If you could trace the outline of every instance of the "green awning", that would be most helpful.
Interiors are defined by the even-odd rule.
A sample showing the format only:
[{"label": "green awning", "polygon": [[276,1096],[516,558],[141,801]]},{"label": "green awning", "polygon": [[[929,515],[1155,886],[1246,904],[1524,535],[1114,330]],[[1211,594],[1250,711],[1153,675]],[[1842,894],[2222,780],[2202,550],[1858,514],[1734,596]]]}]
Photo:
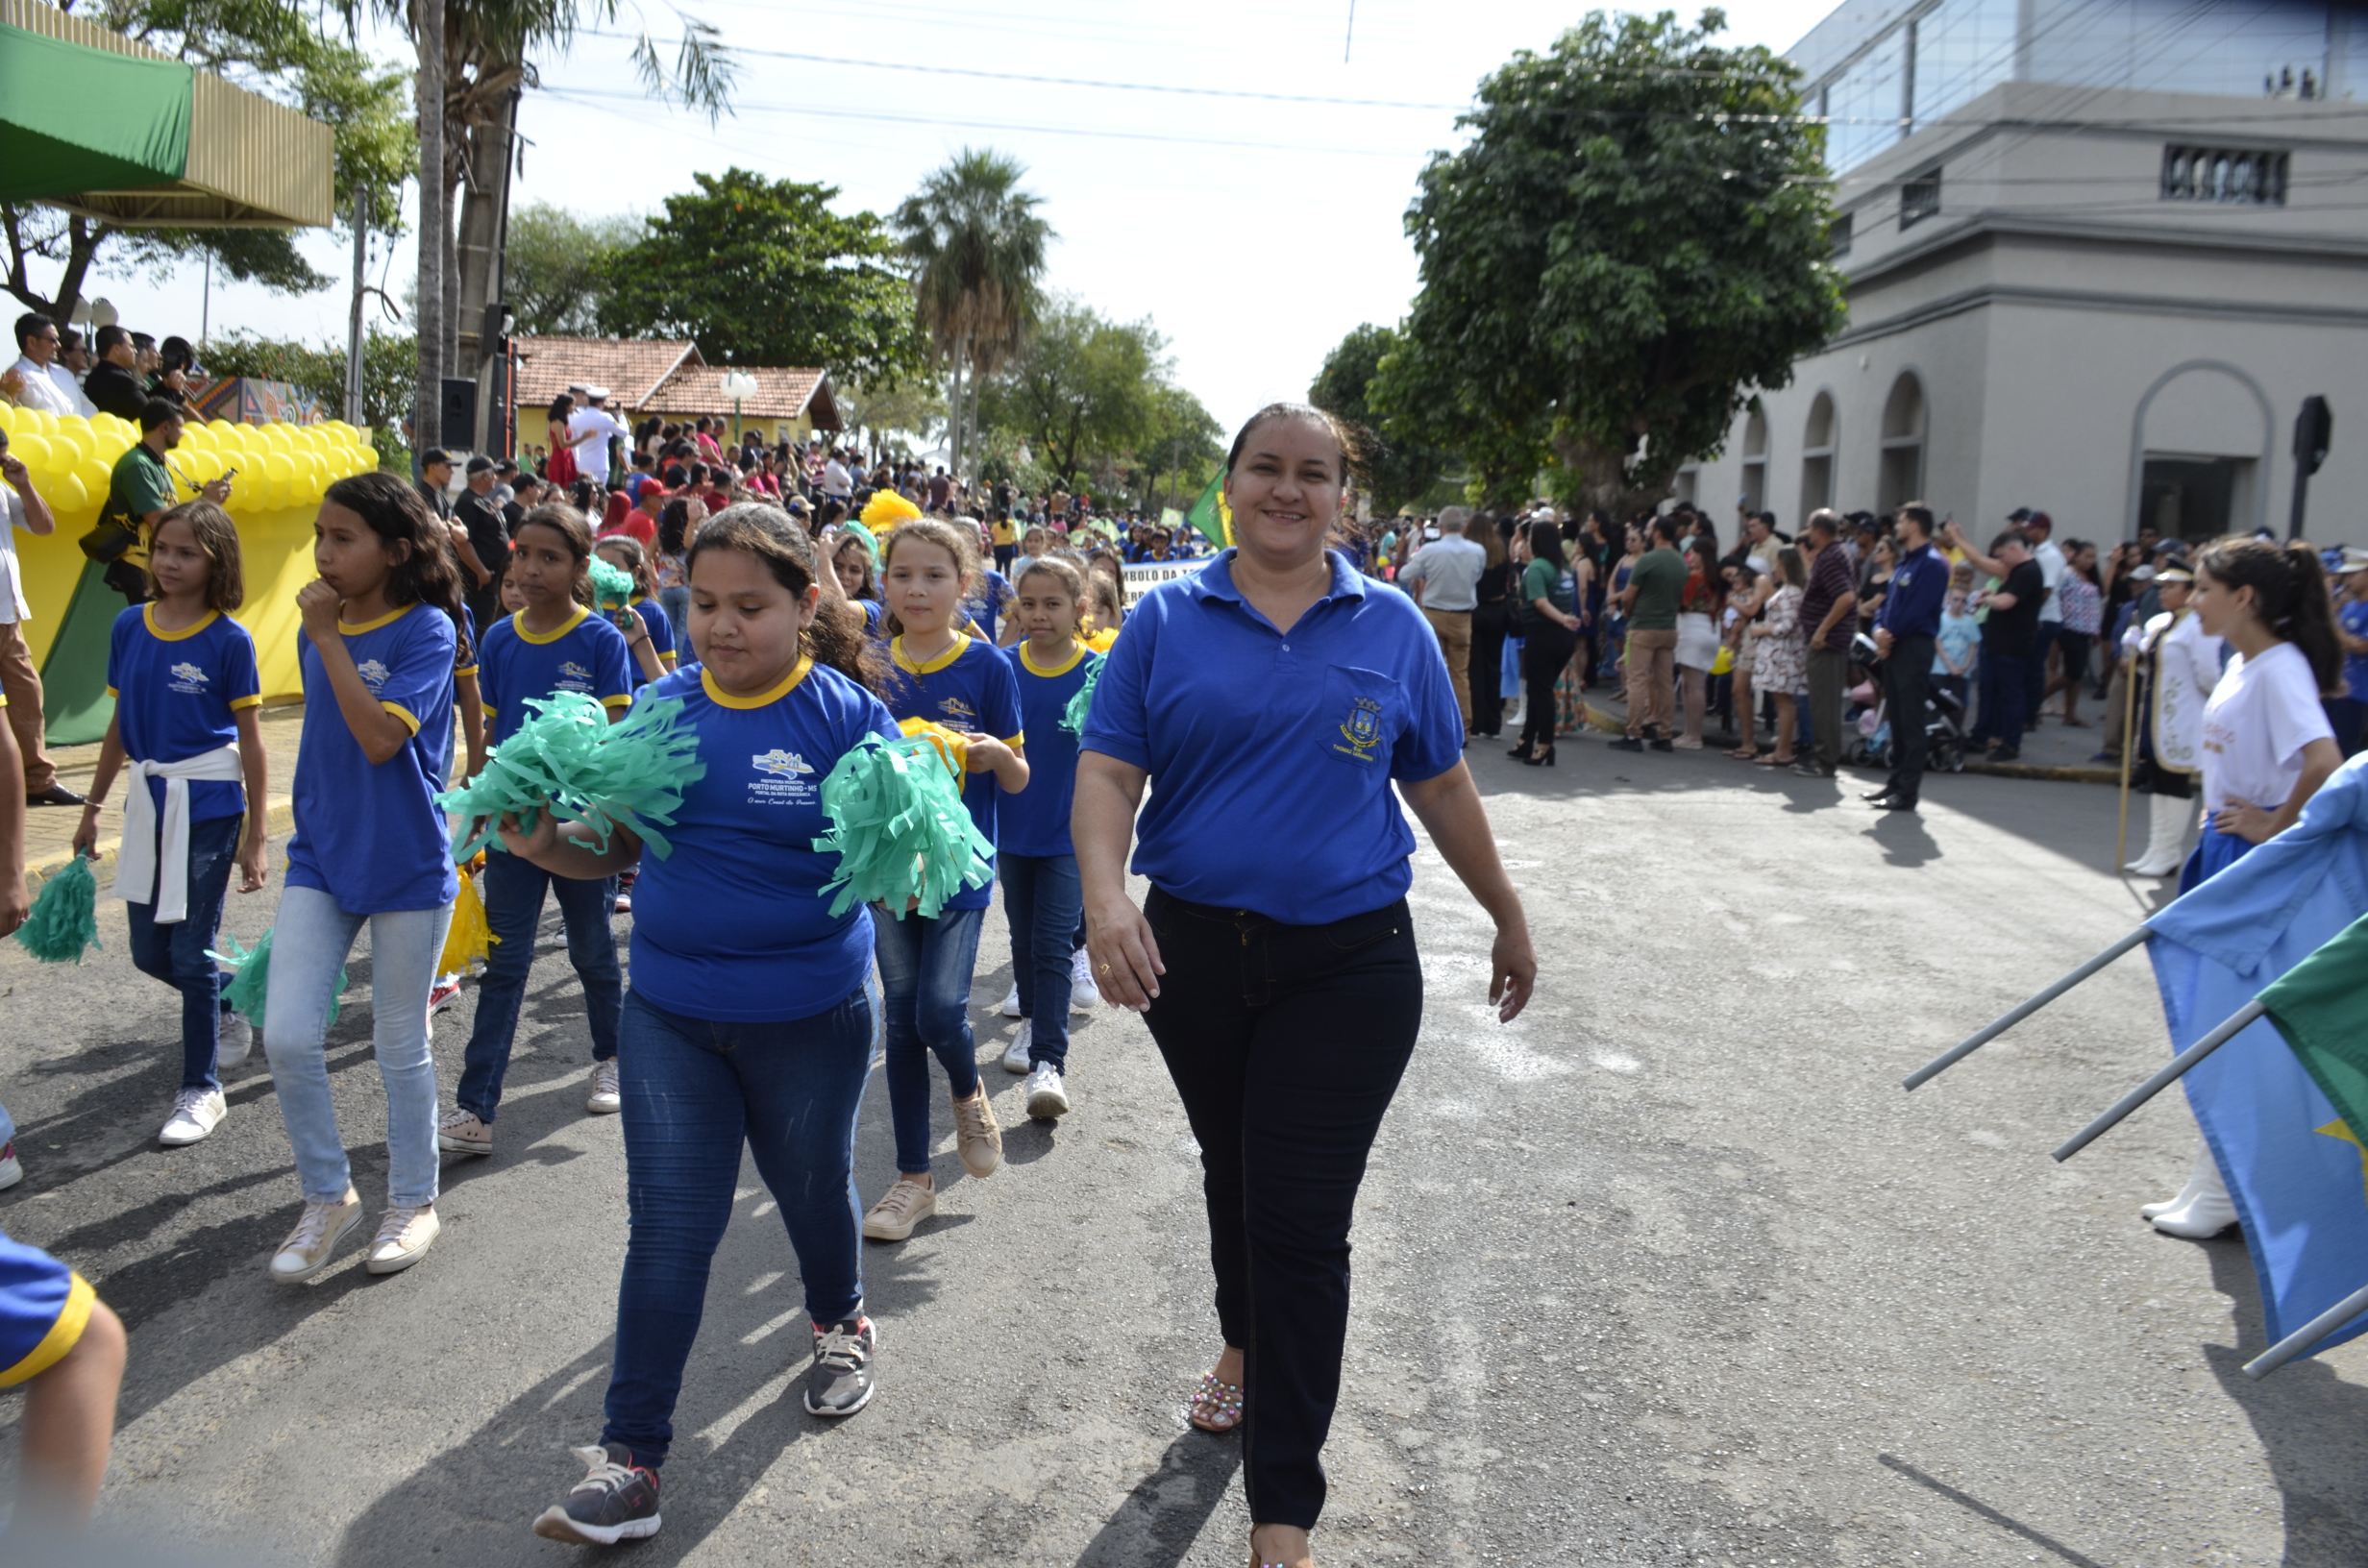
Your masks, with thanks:
[{"label": "green awning", "polygon": [[195,70],[180,61],[139,58],[85,47],[0,22],[0,201],[27,202],[90,190],[162,185],[181,180],[186,169]]}]

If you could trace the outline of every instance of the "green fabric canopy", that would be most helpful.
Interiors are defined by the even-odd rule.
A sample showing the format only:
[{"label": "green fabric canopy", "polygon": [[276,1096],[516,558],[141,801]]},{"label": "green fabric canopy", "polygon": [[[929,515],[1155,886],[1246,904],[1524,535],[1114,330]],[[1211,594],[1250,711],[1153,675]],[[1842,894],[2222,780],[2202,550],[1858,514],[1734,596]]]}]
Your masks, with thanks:
[{"label": "green fabric canopy", "polygon": [[180,61],[137,58],[55,39],[0,22],[0,201],[24,202],[83,192],[167,184],[182,180],[187,165],[195,72]]}]

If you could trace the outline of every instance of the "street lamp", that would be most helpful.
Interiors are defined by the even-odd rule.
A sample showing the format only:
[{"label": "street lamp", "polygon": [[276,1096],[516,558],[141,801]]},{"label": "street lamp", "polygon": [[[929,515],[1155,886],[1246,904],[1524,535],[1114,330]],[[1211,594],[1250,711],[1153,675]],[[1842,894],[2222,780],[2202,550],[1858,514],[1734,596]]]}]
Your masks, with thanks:
[{"label": "street lamp", "polygon": [[734,421],[733,443],[736,448],[741,442],[741,404],[745,399],[755,396],[758,390],[758,383],[755,378],[741,370],[727,370],[721,379],[721,390],[734,402]]}]

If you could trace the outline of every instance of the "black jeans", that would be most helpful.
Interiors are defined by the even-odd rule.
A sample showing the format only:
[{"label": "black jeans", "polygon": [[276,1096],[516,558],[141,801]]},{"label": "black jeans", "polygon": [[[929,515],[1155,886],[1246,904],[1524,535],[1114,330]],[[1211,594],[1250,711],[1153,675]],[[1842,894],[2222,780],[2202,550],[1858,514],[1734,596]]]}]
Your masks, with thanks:
[{"label": "black jeans", "polygon": [[1895,637],[1884,665],[1894,762],[1887,786],[1888,793],[1913,803],[1918,798],[1927,757],[1927,706],[1936,640],[1933,636]]},{"label": "black jeans", "polygon": [[1476,733],[1492,737],[1501,735],[1503,705],[1501,667],[1504,645],[1512,620],[1510,603],[1500,600],[1492,604],[1480,604],[1473,616],[1468,676],[1473,710],[1471,728]]},{"label": "black jeans", "polygon": [[1555,622],[1540,621],[1526,627],[1523,654],[1525,697],[1524,726],[1519,740],[1540,752],[1553,745],[1557,724],[1554,686],[1577,648],[1576,634]]},{"label": "black jeans", "polygon": [[1201,1148],[1219,1319],[1226,1342],[1246,1351],[1244,1454],[1246,1496],[1253,1523],[1314,1528],[1326,1495],[1320,1455],[1338,1398],[1348,1311],[1350,1218],[1369,1152],[1409,1059],[1419,1028],[1423,981],[1406,901],[1322,926],[1297,926],[1177,899],[1154,887],[1145,910],[1166,966],[1160,994],[1146,1015]]}]

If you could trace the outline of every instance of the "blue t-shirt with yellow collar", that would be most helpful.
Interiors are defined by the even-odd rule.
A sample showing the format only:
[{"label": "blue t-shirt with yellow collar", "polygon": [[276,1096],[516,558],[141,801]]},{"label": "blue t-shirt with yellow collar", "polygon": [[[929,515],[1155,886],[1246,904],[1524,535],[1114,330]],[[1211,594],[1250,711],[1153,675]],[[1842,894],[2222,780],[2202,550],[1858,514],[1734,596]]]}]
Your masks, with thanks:
[{"label": "blue t-shirt with yellow collar", "polygon": [[781,685],[763,695],[743,698],[724,692],[698,663],[684,667],[643,688],[637,703],[680,698],[686,726],[696,734],[704,775],[687,787],[669,838],[671,856],[643,855],[635,890],[630,969],[634,990],[667,1011],[718,1021],[763,1022],[807,1017],[837,1005],[862,982],[874,951],[869,911],[860,904],[834,918],[821,890],[839,869],[837,855],[814,850],[813,840],[831,831],[821,806],[821,786],[836,763],[867,734],[895,738],[899,726],[876,697],[836,671],[802,658]]},{"label": "blue t-shirt with yellow collar", "polygon": [[1024,640],[1004,650],[1014,672],[1027,747],[1028,787],[999,801],[999,850],[1025,856],[1060,856],[1073,854],[1071,828],[1078,738],[1063,726],[1070,703],[1102,657],[1078,642],[1069,659],[1053,668],[1039,669],[1033,661],[1028,643]]},{"label": "blue t-shirt with yellow collar", "polygon": [[299,655],[306,704],[292,792],[294,829],[288,845],[288,884],[327,892],[346,913],[360,915],[437,908],[452,901],[458,890],[443,814],[433,803],[451,747],[458,632],[453,620],[436,607],[418,601],[367,624],[339,624],[343,641],[362,680],[382,707],[412,731],[408,742],[385,762],[372,765],[348,724],[312,639],[299,631]]},{"label": "blue t-shirt with yellow collar", "polygon": [[497,746],[515,732],[531,714],[525,699],[543,698],[563,691],[591,696],[607,707],[624,708],[633,699],[632,661],[622,632],[606,619],[577,604],[563,625],[545,634],[527,630],[520,612],[501,619],[485,632],[479,661],[480,689],[491,725],[490,743]]},{"label": "blue t-shirt with yellow collar", "polygon": [[[899,721],[917,717],[964,733],[986,735],[1017,747],[1024,742],[1018,683],[1003,653],[985,642],[956,633],[952,647],[925,663],[915,663],[903,653],[901,636],[891,640],[888,648],[891,675],[886,699],[888,710]],[[991,772],[977,772],[967,776],[962,798],[981,835],[992,845],[998,843],[998,782]],[[944,906],[953,911],[987,907],[991,899],[991,882],[962,890]]]},{"label": "blue t-shirt with yellow collar", "polygon": [[[260,704],[258,658],[252,635],[235,621],[213,610],[188,627],[168,631],[157,626],[154,603],[123,609],[112,623],[107,690],[116,699],[115,722],[127,761],[179,763],[236,744],[235,712]],[[243,784],[234,780],[192,780],[188,782],[189,821],[196,822],[245,814]],[[160,818],[167,780],[152,777],[146,781]]]}]

